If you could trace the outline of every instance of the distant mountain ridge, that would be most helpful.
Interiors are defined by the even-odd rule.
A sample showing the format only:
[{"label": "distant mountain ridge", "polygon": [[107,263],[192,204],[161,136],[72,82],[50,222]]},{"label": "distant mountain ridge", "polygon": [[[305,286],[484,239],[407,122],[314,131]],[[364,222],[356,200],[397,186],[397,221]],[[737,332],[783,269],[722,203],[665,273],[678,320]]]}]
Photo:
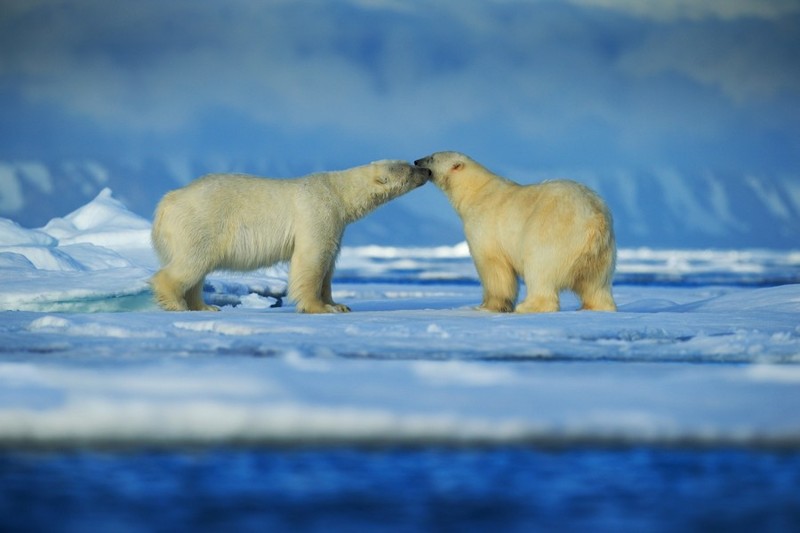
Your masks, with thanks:
[{"label": "distant mountain ridge", "polygon": [[[521,182],[533,182],[556,177],[568,177],[587,184],[603,196],[613,211],[618,244],[622,247],[689,248],[757,248],[800,249],[800,175],[764,174],[740,172],[655,170],[571,172],[507,170],[504,175]],[[277,165],[263,161],[191,161],[178,158],[163,158],[111,162],[95,160],[56,161],[0,161],[0,217],[9,218],[26,227],[41,227],[55,216],[62,216],[83,205],[106,186],[133,212],[150,219],[156,203],[164,193],[208,172],[243,172],[272,176],[299,176],[325,167],[303,168],[299,165]],[[429,185],[384,206],[347,229],[344,245],[378,244],[400,246],[424,246],[456,243],[463,239],[460,222],[441,193]]]}]

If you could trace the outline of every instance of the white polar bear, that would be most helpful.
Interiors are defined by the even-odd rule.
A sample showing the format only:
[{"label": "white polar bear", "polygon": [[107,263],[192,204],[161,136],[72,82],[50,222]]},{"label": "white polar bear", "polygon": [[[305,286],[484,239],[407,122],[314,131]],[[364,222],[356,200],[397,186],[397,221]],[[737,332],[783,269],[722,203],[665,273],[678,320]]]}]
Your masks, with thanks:
[{"label": "white polar bear", "polygon": [[590,189],[573,181],[556,180],[525,186],[496,175],[465,155],[455,152],[440,152],[416,161],[416,165],[432,171],[432,180],[447,196],[462,220],[467,241],[483,287],[483,301],[480,308],[493,311],[508,312],[513,310],[518,296],[518,278],[523,278],[527,289],[527,296],[516,308],[516,312],[550,312],[559,310],[559,291],[569,288],[580,297],[583,309],[609,311],[617,310],[610,290],[616,259],[616,248],[611,216],[606,204]]},{"label": "white polar bear", "polygon": [[247,271],[290,260],[289,294],[296,302],[296,309],[301,312],[314,313],[347,312],[349,307],[333,302],[331,295],[331,281],[345,226],[362,217],[380,205],[426,183],[430,177],[430,171],[399,161],[380,161],[371,164],[337,172],[324,172],[293,179],[271,179],[245,175],[214,174],[203,177],[180,189],[167,193],[156,208],[151,240],[163,266],[150,280],[154,295],[161,308],[168,310],[217,310],[202,300],[202,289],[205,276],[213,270]]}]

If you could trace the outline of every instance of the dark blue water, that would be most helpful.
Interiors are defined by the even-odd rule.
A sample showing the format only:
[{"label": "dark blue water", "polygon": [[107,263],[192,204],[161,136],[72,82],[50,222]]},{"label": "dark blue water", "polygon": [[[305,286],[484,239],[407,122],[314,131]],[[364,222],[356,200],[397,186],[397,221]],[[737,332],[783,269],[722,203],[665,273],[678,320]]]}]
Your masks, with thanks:
[{"label": "dark blue water", "polygon": [[541,450],[520,448],[455,449],[438,447],[422,449],[229,449],[202,451],[57,452],[43,453],[3,452],[0,456],[0,531],[600,531],[800,531],[800,451],[783,452],[748,450],[690,450],[653,448]]}]

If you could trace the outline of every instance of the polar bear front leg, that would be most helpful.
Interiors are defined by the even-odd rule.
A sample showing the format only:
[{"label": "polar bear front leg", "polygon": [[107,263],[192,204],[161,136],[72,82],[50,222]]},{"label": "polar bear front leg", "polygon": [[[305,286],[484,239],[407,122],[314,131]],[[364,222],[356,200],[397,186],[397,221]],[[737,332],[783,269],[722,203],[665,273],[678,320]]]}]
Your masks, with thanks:
[{"label": "polar bear front leg", "polygon": [[518,281],[512,266],[506,261],[487,253],[474,253],[475,264],[481,281],[483,292],[483,300],[478,309],[495,312],[513,312],[518,293]]},{"label": "polar bear front leg", "polygon": [[[296,311],[303,313],[333,313],[350,311],[346,307],[333,303],[330,299],[330,281],[328,277],[332,277],[333,259],[331,253],[319,249],[319,245],[309,244],[299,240],[295,245],[295,249],[291,259],[289,287],[290,296],[296,301]],[[324,296],[331,302],[325,301]],[[325,286],[325,294],[322,293]]]},{"label": "polar bear front leg", "polygon": [[327,305],[331,305],[335,308],[337,312],[350,312],[351,310],[348,306],[334,302],[332,298],[332,281],[335,265],[335,259],[331,264],[324,278],[322,286],[322,299]]}]

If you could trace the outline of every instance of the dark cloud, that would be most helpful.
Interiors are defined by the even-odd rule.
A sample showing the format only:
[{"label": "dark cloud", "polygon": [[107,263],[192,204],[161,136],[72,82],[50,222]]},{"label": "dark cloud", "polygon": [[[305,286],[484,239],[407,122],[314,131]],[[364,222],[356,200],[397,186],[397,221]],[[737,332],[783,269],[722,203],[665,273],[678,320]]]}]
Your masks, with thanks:
[{"label": "dark cloud", "polygon": [[[800,78],[795,55],[800,46],[800,14],[785,2],[770,10],[758,2],[683,2],[645,3],[603,0],[564,2],[267,2],[146,1],[122,3],[96,1],[3,3],[0,19],[0,115],[15,133],[3,133],[6,152],[27,148],[85,150],[103,146],[107,149],[194,153],[235,150],[289,156],[314,150],[318,157],[408,157],[442,148],[456,148],[519,165],[552,164],[680,164],[693,163],[759,165],[764,162],[796,168],[800,151]],[[52,133],[61,127],[76,134]]]}]

